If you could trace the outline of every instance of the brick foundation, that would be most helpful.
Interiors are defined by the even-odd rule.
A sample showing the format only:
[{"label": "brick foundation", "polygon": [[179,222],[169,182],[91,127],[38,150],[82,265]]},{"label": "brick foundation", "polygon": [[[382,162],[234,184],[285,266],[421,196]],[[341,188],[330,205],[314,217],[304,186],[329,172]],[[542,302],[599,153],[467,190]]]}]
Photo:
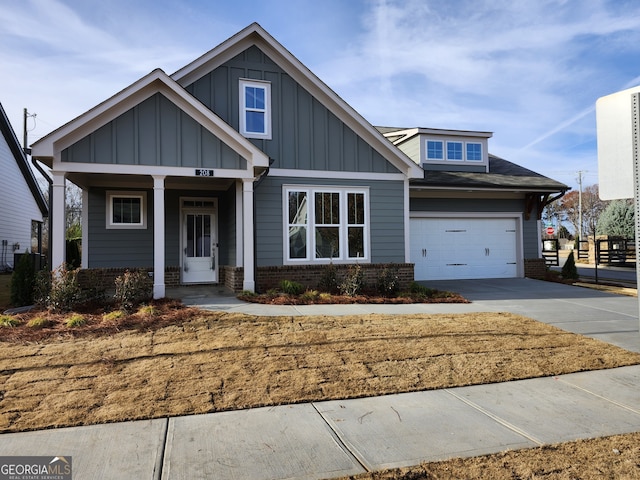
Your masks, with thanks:
[{"label": "brick foundation", "polygon": [[524,271],[525,277],[537,279],[541,279],[545,277],[547,269],[544,258],[533,258],[531,259],[524,259]]},{"label": "brick foundation", "polygon": [[[328,266],[329,265],[297,265],[295,266],[280,266],[258,267],[256,277],[256,290],[260,292],[264,292],[270,289],[278,287],[280,281],[285,280],[295,281],[311,289],[317,289],[320,281]],[[364,278],[365,285],[370,286],[375,286],[379,275],[386,268],[390,268],[397,269],[399,281],[399,289],[406,289],[414,279],[414,265],[410,263],[406,264],[360,264]],[[341,265],[334,265],[338,282],[347,275],[350,265]]]},{"label": "brick foundation", "polygon": [[[91,268],[89,269],[81,269],[78,273],[78,283],[82,288],[86,288],[90,287],[94,288],[113,289],[115,285],[115,279],[124,274],[127,270],[133,272],[141,271],[148,275],[150,271],[153,272],[153,268]],[[180,267],[167,267],[165,270],[165,284],[167,287],[180,285]]]},{"label": "brick foundation", "polygon": [[[278,287],[281,280],[290,280],[298,282],[311,289],[317,289],[321,279],[328,266],[324,265],[300,265],[298,266],[280,266],[258,267],[256,278],[256,290],[262,292]],[[154,268],[95,268],[91,269],[80,269],[78,276],[78,281],[83,288],[91,287],[96,288],[112,289],[116,278],[122,275],[127,271],[141,271],[148,275]],[[360,264],[364,278],[365,286],[375,286],[381,272],[386,268],[396,269],[399,281],[399,289],[406,289],[414,279],[414,264]],[[235,292],[241,292],[243,288],[244,276],[244,271],[243,267],[220,266],[220,272],[219,283]],[[171,287],[180,285],[180,267],[167,267],[165,271],[165,286]],[[348,273],[349,265],[334,265],[338,281],[342,280]]]}]

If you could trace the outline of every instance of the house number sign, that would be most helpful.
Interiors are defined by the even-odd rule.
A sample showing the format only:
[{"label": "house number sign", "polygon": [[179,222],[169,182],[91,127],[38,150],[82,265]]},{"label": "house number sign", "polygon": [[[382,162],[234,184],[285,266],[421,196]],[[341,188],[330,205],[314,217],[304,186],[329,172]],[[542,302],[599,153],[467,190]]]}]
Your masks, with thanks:
[{"label": "house number sign", "polygon": [[214,170],[212,169],[195,169],[195,175],[198,176],[209,177],[213,177],[214,175]]}]

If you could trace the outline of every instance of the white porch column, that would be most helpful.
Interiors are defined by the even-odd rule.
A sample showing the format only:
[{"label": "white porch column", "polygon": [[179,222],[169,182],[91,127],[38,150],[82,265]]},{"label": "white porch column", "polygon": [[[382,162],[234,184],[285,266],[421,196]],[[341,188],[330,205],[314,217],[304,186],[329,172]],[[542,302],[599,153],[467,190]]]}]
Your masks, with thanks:
[{"label": "white porch column", "polygon": [[154,269],[153,292],[153,298],[157,299],[165,297],[165,194],[164,182],[165,176],[153,176],[154,186]]},{"label": "white porch column", "polygon": [[81,214],[81,231],[82,237],[81,262],[81,266],[84,270],[88,268],[88,254],[89,246],[88,231],[89,229],[88,224],[88,220],[89,216],[88,211],[89,199],[88,190],[84,189],[82,191],[82,204],[83,206]]},{"label": "white porch column", "polygon": [[65,199],[65,188],[66,184],[65,173],[57,172],[52,172],[53,181],[52,186],[53,190],[51,211],[52,209],[52,217],[50,220],[50,230],[52,250],[51,255],[51,267],[53,271],[65,265],[66,248],[65,237],[65,220],[66,216]]},{"label": "white porch column", "polygon": [[244,260],[244,256],[243,252],[244,246],[243,217],[243,183],[240,181],[236,181],[236,194],[235,198],[236,202],[236,259],[235,266],[239,267],[243,266]]},{"label": "white porch column", "polygon": [[242,197],[243,201],[243,241],[244,273],[243,290],[255,291],[254,264],[254,260],[255,256],[254,251],[254,204],[253,199],[254,195],[253,186],[253,179],[245,179],[243,182],[243,193]]}]

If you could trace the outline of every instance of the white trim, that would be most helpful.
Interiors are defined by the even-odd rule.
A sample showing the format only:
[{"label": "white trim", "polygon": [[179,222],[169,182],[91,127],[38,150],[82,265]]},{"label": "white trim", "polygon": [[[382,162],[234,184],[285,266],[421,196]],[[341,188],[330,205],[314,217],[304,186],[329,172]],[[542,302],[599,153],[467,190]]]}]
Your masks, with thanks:
[{"label": "white trim", "polygon": [[52,271],[64,267],[66,258],[65,226],[66,218],[65,195],[65,189],[66,183],[65,174],[57,171],[52,171],[52,204],[51,208],[52,214],[52,218],[50,221],[50,230],[52,249],[51,255]]},{"label": "white trim", "polygon": [[255,173],[251,170],[229,169],[206,169],[213,170],[213,176],[205,177],[196,176],[195,171],[201,169],[188,167],[148,166],[139,165],[83,163],[69,162],[65,162],[54,160],[53,165],[55,170],[67,173],[95,173],[137,175],[142,175],[147,176],[151,174],[156,175],[191,178],[211,178],[240,179],[244,178],[251,179],[255,178]]},{"label": "white trim", "polygon": [[157,299],[165,297],[165,203],[164,176],[157,176],[153,175],[153,181],[154,185],[153,189],[154,205],[153,213],[154,217],[154,234],[153,238],[154,250],[154,267],[153,290],[153,298]]},{"label": "white trim", "polygon": [[517,272],[516,274],[518,278],[524,277],[524,243],[523,220],[523,214],[519,212],[452,212],[442,211],[430,212],[410,212],[410,219],[449,218],[460,218],[479,219],[484,218],[488,219],[507,218],[513,218],[516,222],[516,259],[517,263],[516,268]]},{"label": "white trim", "polygon": [[405,263],[411,263],[411,253],[410,249],[411,245],[410,230],[410,204],[409,183],[409,179],[405,179],[404,191],[403,195],[404,211],[404,232],[405,236],[404,240],[405,252]]},{"label": "white trim", "polygon": [[243,225],[244,235],[243,239],[244,251],[244,266],[243,271],[244,275],[243,290],[255,291],[255,284],[254,269],[255,265],[254,236],[254,200],[253,181],[243,180]]},{"label": "white trim", "polygon": [[[264,139],[271,140],[272,134],[271,83],[266,81],[241,78],[239,80],[239,128],[242,135],[247,138]],[[253,109],[246,106],[245,87],[259,88],[264,90],[265,109]],[[258,111],[264,113],[264,132],[258,132],[248,131],[246,127],[246,115],[247,111]]]},{"label": "white trim", "polygon": [[84,189],[82,191],[82,203],[81,220],[82,224],[81,233],[82,237],[81,242],[82,242],[81,255],[81,267],[84,269],[88,268],[89,251],[90,247],[88,234],[89,228],[88,224],[89,220],[89,194],[88,190]]},{"label": "white trim", "polygon": [[403,181],[407,178],[405,174],[399,173],[383,173],[361,172],[330,171],[320,170],[307,170],[287,169],[271,168],[269,171],[269,177],[281,177],[327,179],[365,180],[394,180]]},{"label": "white trim", "polygon": [[[107,230],[112,229],[147,229],[147,195],[146,191],[112,190],[107,190],[105,193],[105,227]],[[113,198],[140,198],[140,222],[134,223],[113,223]],[[164,175],[161,177],[157,177],[164,179]],[[156,177],[154,175],[154,183]]]},{"label": "white trim", "polygon": [[236,188],[235,196],[236,204],[235,210],[236,232],[236,259],[235,266],[240,267],[244,264],[244,248],[243,243],[244,239],[243,218],[243,182],[236,181]]}]

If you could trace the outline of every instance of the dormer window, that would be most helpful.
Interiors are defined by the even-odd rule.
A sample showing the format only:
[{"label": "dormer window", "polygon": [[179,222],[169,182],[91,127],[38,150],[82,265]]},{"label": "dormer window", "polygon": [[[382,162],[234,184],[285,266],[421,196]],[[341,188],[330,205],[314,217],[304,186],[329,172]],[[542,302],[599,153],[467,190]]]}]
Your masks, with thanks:
[{"label": "dormer window", "polygon": [[444,160],[443,141],[433,140],[427,140],[427,159],[436,161],[439,160]]},{"label": "dormer window", "polygon": [[437,137],[423,138],[424,158],[423,162],[443,165],[448,164],[455,164],[459,165],[470,164],[486,164],[487,160],[486,153],[486,141],[480,141],[476,139],[457,138],[452,135],[447,135],[448,138],[438,139]]},{"label": "dormer window", "polygon": [[466,144],[466,161],[483,161],[482,154],[482,143],[468,142]]},{"label": "dormer window", "polygon": [[241,79],[239,84],[240,116],[240,133],[247,138],[271,139],[271,85],[267,82],[253,80]]},{"label": "dormer window", "polygon": [[447,141],[447,160],[452,161],[463,161],[463,143],[456,141]]}]

